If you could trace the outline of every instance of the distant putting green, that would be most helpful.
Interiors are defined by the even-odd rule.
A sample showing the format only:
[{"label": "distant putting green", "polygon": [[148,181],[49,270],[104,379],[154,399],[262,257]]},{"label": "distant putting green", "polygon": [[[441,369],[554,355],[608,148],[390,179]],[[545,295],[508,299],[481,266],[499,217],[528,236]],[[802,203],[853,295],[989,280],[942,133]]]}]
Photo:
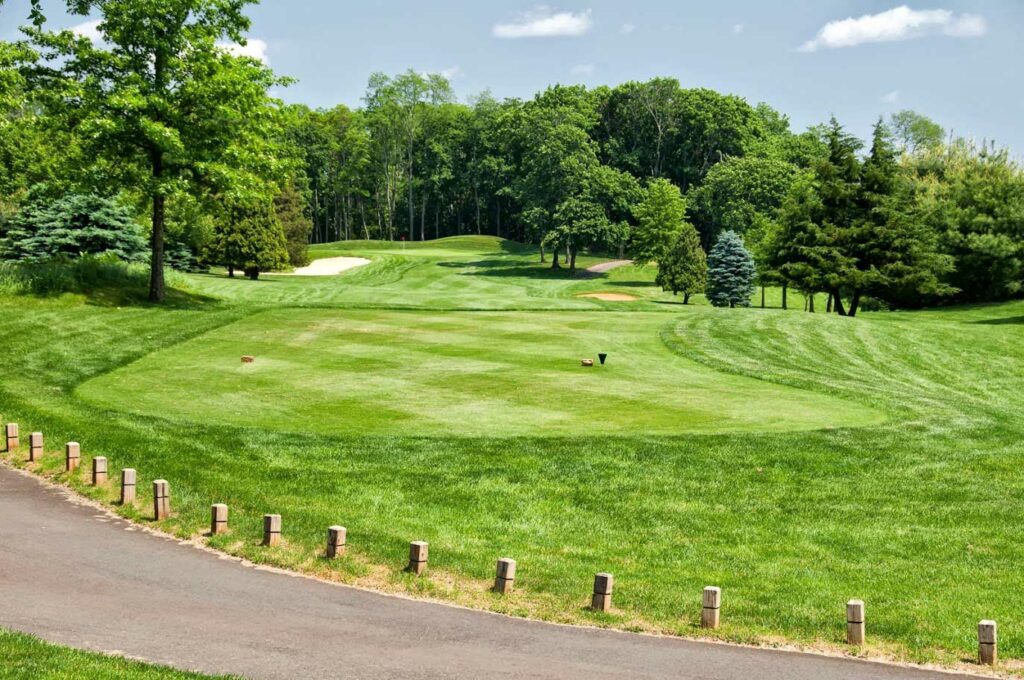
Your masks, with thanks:
[{"label": "distant putting green", "polygon": [[[708,369],[665,347],[659,333],[674,322],[661,313],[537,312],[450,313],[281,309],[255,315],[154,354],[82,385],[78,394],[92,403],[122,411],[184,420],[330,434],[397,434],[432,436],[558,436],[590,434],[676,434],[733,431],[779,431],[876,425],[884,420],[882,413],[853,402]],[[604,367],[596,360],[602,351],[611,357]],[[255,355],[255,364],[242,364],[241,355]],[[583,358],[595,359],[595,368],[581,367]]]}]

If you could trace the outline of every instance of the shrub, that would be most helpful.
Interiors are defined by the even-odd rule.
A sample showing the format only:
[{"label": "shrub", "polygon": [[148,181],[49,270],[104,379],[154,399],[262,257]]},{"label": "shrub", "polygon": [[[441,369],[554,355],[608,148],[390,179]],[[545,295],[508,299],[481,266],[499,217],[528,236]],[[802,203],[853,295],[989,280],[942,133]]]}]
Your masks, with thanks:
[{"label": "shrub", "polygon": [[739,235],[730,230],[722,233],[708,256],[708,271],[707,298],[714,306],[725,307],[749,306],[751,297],[754,292],[754,281],[756,273],[754,261]]},{"label": "shrub", "polygon": [[147,251],[147,244],[130,210],[112,200],[93,195],[67,195],[52,201],[39,199],[25,206],[3,225],[0,235],[0,259],[36,262],[62,258],[68,259],[91,255],[109,255],[125,261],[141,261]]}]

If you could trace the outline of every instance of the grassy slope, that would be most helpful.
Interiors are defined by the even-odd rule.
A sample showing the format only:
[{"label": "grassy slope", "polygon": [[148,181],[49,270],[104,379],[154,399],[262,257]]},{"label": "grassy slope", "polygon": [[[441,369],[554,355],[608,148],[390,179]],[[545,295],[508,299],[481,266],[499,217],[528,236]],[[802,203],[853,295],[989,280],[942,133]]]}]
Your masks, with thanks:
[{"label": "grassy slope", "polygon": [[180,672],[169,668],[98,654],[79,651],[45,643],[33,637],[0,629],[0,678],[34,680],[197,680],[211,676]]},{"label": "grassy slope", "polygon": [[[605,280],[571,281],[529,271],[529,259],[484,242],[476,251],[448,247],[428,263],[410,263],[400,255],[381,253],[373,265],[340,278],[250,284],[211,277],[193,278],[198,293],[228,296],[226,302],[184,305],[174,310],[96,306],[71,300],[0,299],[0,346],[6,347],[0,373],[0,415],[48,432],[51,450],[74,436],[86,455],[107,455],[113,467],[137,467],[145,482],[161,476],[171,480],[177,514],[165,527],[190,536],[204,530],[210,502],[232,505],[233,532],[212,544],[258,561],[297,567],[349,582],[420,593],[477,606],[553,619],[696,635],[700,588],[713,582],[725,588],[724,628],[716,635],[733,640],[775,639],[779,635],[811,644],[837,645],[843,636],[843,602],[853,596],[868,600],[872,649],[918,659],[956,660],[972,655],[976,620],[997,617],[1002,628],[1001,652],[1005,658],[1024,658],[1024,576],[1017,568],[1024,554],[1015,532],[1024,522],[1020,411],[1024,383],[1018,338],[1024,306],[1018,304],[931,313],[871,315],[853,320],[755,310],[680,309],[646,284],[650,273],[618,270]],[[662,312],[664,345],[719,372],[737,373],[868,404],[889,416],[891,423],[871,428],[678,436],[594,436],[511,438],[297,435],[266,428],[175,422],[102,410],[73,396],[76,386],[137,359],[274,307],[291,304],[325,308],[413,305],[464,309],[522,307],[571,310],[633,309]],[[582,610],[595,570],[615,572],[617,614],[601,615]],[[517,557],[521,571],[517,594],[503,599],[486,592],[497,556]],[[339,522],[348,526],[353,555],[333,565],[317,557],[325,526]],[[408,541],[431,540],[431,573],[419,581],[400,573]],[[284,514],[287,544],[271,551],[257,547],[261,515],[272,511]],[[619,306],[571,297],[584,289],[630,290],[645,300]],[[117,491],[84,487],[84,475],[68,481],[90,495],[112,501]],[[60,456],[52,455],[41,468],[60,477]],[[488,276],[490,268],[520,270]]]}]

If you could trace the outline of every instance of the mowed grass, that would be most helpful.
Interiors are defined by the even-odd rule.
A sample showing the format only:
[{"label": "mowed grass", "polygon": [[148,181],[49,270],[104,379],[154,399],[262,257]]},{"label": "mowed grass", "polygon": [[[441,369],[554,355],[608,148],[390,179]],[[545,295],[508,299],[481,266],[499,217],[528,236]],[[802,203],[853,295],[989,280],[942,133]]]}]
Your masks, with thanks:
[{"label": "mowed grass", "polygon": [[[87,299],[0,298],[0,418],[47,432],[49,453],[37,470],[112,504],[118,491],[86,486],[85,471],[69,478],[61,472],[63,441],[80,440],[85,457],[108,456],[113,479],[122,466],[139,469],[141,490],[154,478],[170,479],[175,515],[159,526],[182,536],[202,537],[214,501],[231,505],[232,532],[209,543],[261,563],[298,568],[332,579],[552,620],[771,643],[783,640],[842,650],[847,599],[868,601],[869,653],[954,664],[975,656],[977,620],[998,619],[1003,659],[1024,659],[1024,475],[1022,303],[910,314],[867,314],[851,320],[775,310],[683,307],[650,285],[651,271],[627,268],[596,279],[574,280],[538,268],[536,256],[490,240],[417,258],[384,249],[369,266],[329,280],[232,281],[216,276],[193,277],[187,303],[170,310]],[[622,400],[638,389],[647,403],[635,412],[665,408],[642,388],[644,381],[657,381],[667,403],[677,389],[727,401],[722,385],[733,385],[748,413],[719,413],[720,430],[588,430],[589,414],[571,403],[580,398]],[[304,428],[282,427],[297,372],[329,374],[328,397],[365,360],[375,367],[356,388],[394,405],[421,430],[389,426],[394,414],[364,416],[377,432],[337,432],[329,428],[345,414],[327,406],[302,413]],[[224,372],[247,378],[238,356],[255,341],[275,386],[246,401],[247,379],[207,403],[188,384],[231,385]],[[444,415],[453,395],[472,389],[491,399],[494,430],[481,426],[479,415]],[[607,616],[585,610],[594,572],[605,570],[616,574],[615,612]],[[723,629],[709,635],[698,628],[701,588],[723,587]],[[548,401],[574,424],[571,432],[518,418],[531,400]],[[507,598],[488,592],[497,557],[519,560],[517,591]],[[337,522],[349,528],[350,556],[332,563],[321,558],[326,527]],[[431,567],[421,580],[402,573],[410,539],[431,541]],[[421,380],[402,375],[405,367],[372,363],[394,355],[448,366]],[[286,544],[270,550],[259,547],[262,514],[282,513]],[[608,303],[577,298],[581,291],[631,290],[638,302]],[[615,342],[608,367],[586,373],[576,363]],[[440,380],[460,359],[475,366],[465,386]],[[506,348],[477,345],[519,336],[525,358],[508,359]],[[111,386],[104,395],[78,395],[121,378],[132,382],[127,400]],[[148,522],[148,492],[121,513]],[[479,387],[493,360],[502,391]],[[554,396],[529,394],[547,370]],[[629,376],[631,351],[651,364]],[[805,424],[772,429],[774,419],[806,418]],[[280,346],[310,332],[308,347]],[[372,327],[375,340],[360,341],[359,327]],[[643,413],[648,421],[672,424],[669,416]],[[153,360],[174,370],[147,373]],[[273,376],[276,361],[296,364]],[[427,416],[452,423],[444,433]]]},{"label": "mowed grass", "polygon": [[[284,310],[257,314],[147,357],[82,385],[76,394],[93,403],[120,411],[192,421],[340,435],[501,436],[676,435],[697,432],[776,431],[879,424],[884,415],[865,405],[707,369],[667,348],[659,334],[674,321],[662,313],[449,312]],[[255,364],[241,364],[241,355],[256,355]],[[580,366],[583,357],[595,361],[593,369]],[[603,367],[597,356],[606,352],[610,359]]]},{"label": "mowed grass", "polygon": [[158,666],[116,657],[80,651],[46,643],[34,637],[0,629],[0,678],[16,680],[199,680],[210,676],[177,671],[163,666]]}]

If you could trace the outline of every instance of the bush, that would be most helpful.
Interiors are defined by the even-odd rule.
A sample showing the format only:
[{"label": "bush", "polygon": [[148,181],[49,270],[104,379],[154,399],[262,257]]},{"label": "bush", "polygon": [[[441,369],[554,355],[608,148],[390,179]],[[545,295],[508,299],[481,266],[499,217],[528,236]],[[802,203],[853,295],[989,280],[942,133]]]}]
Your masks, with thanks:
[{"label": "bush", "polygon": [[53,201],[40,199],[31,202],[0,227],[0,259],[34,262],[48,261],[56,258],[71,259],[91,255],[107,255],[126,261],[142,261],[147,250],[147,244],[130,210],[112,200],[93,195],[67,195]]},{"label": "bush", "polygon": [[[47,296],[68,293],[87,293],[102,289],[114,289],[147,291],[149,282],[149,269],[146,265],[127,263],[110,254],[102,256],[86,256],[74,259],[56,258],[48,261],[26,262],[0,261],[0,293],[13,295],[26,294]],[[168,285],[177,288],[185,287],[185,280],[172,274],[168,278]]]}]

